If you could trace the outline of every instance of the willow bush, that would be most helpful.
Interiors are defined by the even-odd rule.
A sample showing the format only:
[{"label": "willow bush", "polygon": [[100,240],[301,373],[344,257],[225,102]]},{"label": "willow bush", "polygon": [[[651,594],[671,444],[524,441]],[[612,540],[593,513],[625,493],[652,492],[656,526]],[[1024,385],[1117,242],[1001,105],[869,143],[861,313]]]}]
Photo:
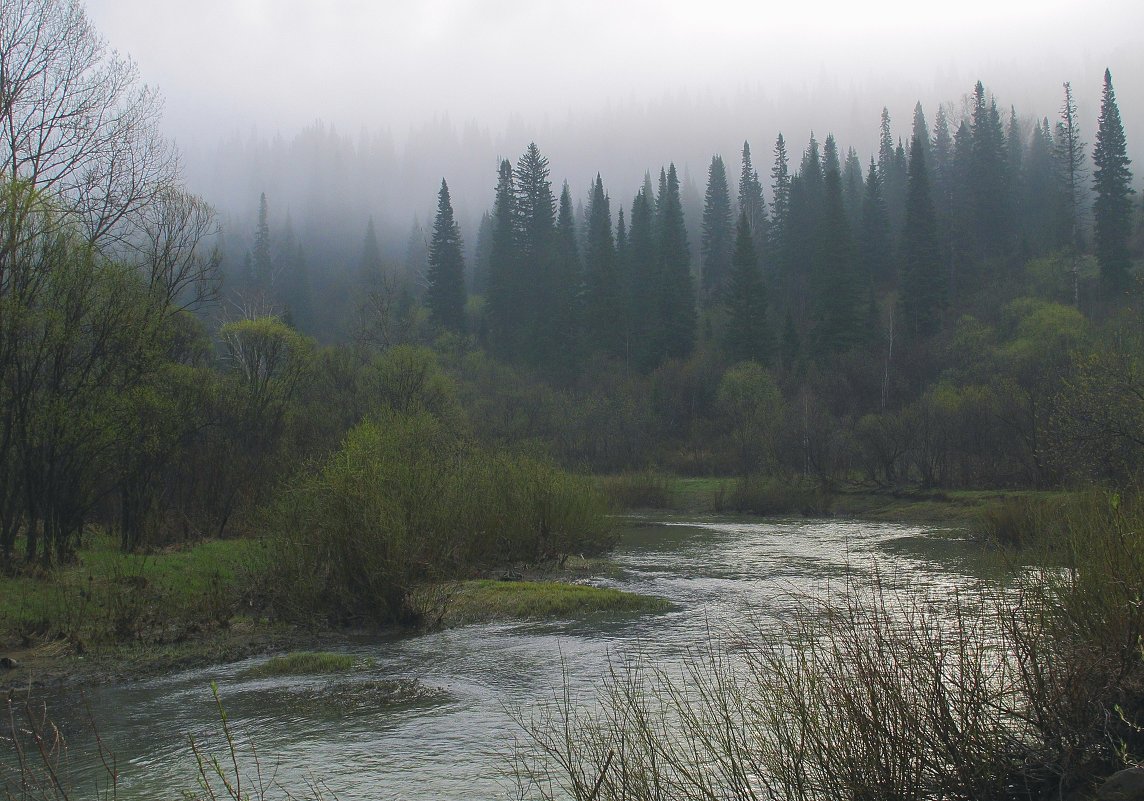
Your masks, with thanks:
[{"label": "willow bush", "polygon": [[609,549],[616,541],[603,498],[590,479],[565,473],[546,461],[482,448],[425,411],[386,411],[351,430],[340,449],[315,469],[303,473],[281,489],[265,520],[268,535],[276,543],[270,590],[276,608],[289,618],[322,618],[336,622],[359,620],[416,622],[409,591],[424,582],[470,575],[495,564],[560,562],[570,554],[596,555]]}]

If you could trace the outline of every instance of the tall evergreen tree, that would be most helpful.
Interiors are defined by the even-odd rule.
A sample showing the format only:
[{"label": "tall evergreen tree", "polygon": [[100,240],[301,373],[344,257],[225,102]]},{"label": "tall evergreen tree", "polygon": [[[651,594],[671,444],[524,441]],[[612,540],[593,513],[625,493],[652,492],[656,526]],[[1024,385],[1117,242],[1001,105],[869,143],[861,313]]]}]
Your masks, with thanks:
[{"label": "tall evergreen tree", "polygon": [[[583,316],[582,290],[584,278],[580,255],[580,238],[569,185],[564,181],[560,198],[555,233],[555,251],[553,255],[553,305],[547,327],[551,334],[550,352],[545,355],[545,366],[549,374],[569,378],[578,373],[583,342],[581,327]],[[612,326],[618,330],[619,324],[615,321]]]},{"label": "tall evergreen tree", "polygon": [[1076,105],[1072,95],[1070,82],[1064,82],[1064,96],[1056,129],[1056,140],[1054,144],[1059,180],[1063,191],[1065,223],[1065,228],[1068,233],[1066,241],[1074,252],[1081,250],[1081,213],[1085,199],[1086,158],[1085,149],[1087,145],[1082,141]]},{"label": "tall evergreen tree", "polygon": [[513,359],[519,356],[520,347],[523,298],[515,233],[517,216],[515,187],[511,162],[506,159],[500,163],[493,214],[493,226],[490,253],[488,296],[487,300],[490,348],[495,355],[503,359]]},{"label": "tall evergreen tree", "polygon": [[767,318],[767,299],[764,281],[758,263],[746,210],[742,209],[738,219],[727,303],[729,315],[725,336],[725,348],[729,362],[755,361],[766,366],[770,364],[773,347],[773,338]]},{"label": "tall evergreen tree", "polygon": [[850,146],[843,164],[842,176],[844,204],[852,230],[860,224],[864,186],[862,165],[854,148]]},{"label": "tall evergreen tree", "polygon": [[438,206],[429,247],[428,285],[426,299],[431,318],[444,329],[456,332],[463,332],[465,327],[465,296],[463,246],[459,229],[455,219],[447,183],[443,177],[438,197]]},{"label": "tall evergreen tree", "polygon": [[974,90],[971,124],[972,142],[972,157],[970,175],[974,205],[974,222],[978,235],[978,258],[1003,255],[1006,251],[1011,230],[1009,214],[1009,174],[1004,136],[995,98],[988,98],[982,83],[978,80]]},{"label": "tall evergreen tree", "polygon": [[931,173],[933,177],[933,191],[936,207],[939,212],[939,218],[943,215],[948,216],[950,211],[952,175],[954,152],[954,143],[947,114],[943,106],[939,106],[935,122],[932,144],[933,162]]},{"label": "tall evergreen tree", "polygon": [[1062,174],[1058,171],[1050,125],[1048,118],[1035,122],[1026,153],[1024,164],[1024,179],[1020,204],[1022,238],[1031,245],[1035,254],[1043,253],[1068,244],[1074,234],[1069,223]]},{"label": "tall evergreen tree", "polygon": [[637,194],[633,201],[625,245],[628,280],[626,296],[628,335],[628,350],[632,361],[639,370],[646,371],[658,365],[662,351],[664,321],[661,316],[663,285],[658,255],[654,200],[648,193],[646,185]]},{"label": "tall evergreen tree", "polygon": [[604,191],[601,176],[597,174],[593,187],[588,213],[587,249],[585,256],[585,303],[586,335],[590,349],[615,357],[623,356],[627,338],[624,293],[617,261],[613,236],[609,196]]},{"label": "tall evergreen tree", "polygon": [[702,217],[701,249],[702,263],[702,295],[704,303],[709,305],[721,302],[729,281],[733,243],[733,229],[731,204],[724,163],[720,155],[714,155],[710,164]]},{"label": "tall evergreen tree", "polygon": [[930,183],[932,187],[935,161],[933,157],[933,145],[930,139],[928,127],[921,102],[917,101],[913,112],[911,142],[918,141],[921,145],[923,158],[929,173]]},{"label": "tall evergreen tree", "polygon": [[363,239],[359,258],[358,273],[360,285],[369,289],[375,288],[380,284],[382,276],[382,259],[372,216],[367,220],[367,227]]},{"label": "tall evergreen tree", "polygon": [[746,212],[756,253],[761,263],[765,263],[765,255],[767,251],[768,231],[767,211],[760,178],[752,163],[749,143],[745,141],[743,146],[741,170],[738,189],[738,204],[740,211]]},{"label": "tall evergreen tree", "polygon": [[482,215],[481,220],[478,226],[477,238],[470,275],[469,285],[473,293],[483,295],[487,293],[492,252],[492,244],[494,224],[492,215],[486,210]]},{"label": "tall evergreen tree", "polygon": [[282,295],[286,308],[286,316],[291,325],[297,329],[309,332],[313,332],[312,288],[310,284],[308,267],[303,250],[294,232],[291,216],[287,214],[276,261],[282,265],[281,273]]},{"label": "tall evergreen tree", "polygon": [[1127,155],[1126,140],[1114,92],[1110,71],[1106,68],[1093,155],[1093,184],[1096,196],[1093,208],[1095,249],[1105,293],[1110,297],[1128,288],[1130,263],[1128,243],[1131,232],[1132,195],[1130,161]]},{"label": "tall evergreen tree", "polygon": [[941,326],[941,315],[947,305],[947,281],[941,270],[942,261],[936,221],[929,189],[928,175],[924,160],[924,149],[916,136],[912,143],[909,167],[909,187],[901,250],[902,277],[899,302],[901,317],[908,332],[915,337],[925,337],[935,332]]},{"label": "tall evergreen tree", "polygon": [[840,167],[835,140],[831,134],[826,140],[824,150],[824,170],[822,180],[822,209],[816,237],[811,280],[811,290],[814,308],[814,343],[817,353],[830,353],[844,350],[857,342],[861,334],[859,327],[859,308],[860,294],[856,288],[852,240],[843,203]]},{"label": "tall evergreen tree", "polygon": [[779,132],[774,149],[774,163],[771,171],[772,189],[772,207],[769,246],[770,252],[780,259],[785,249],[784,240],[789,219],[791,180],[789,169],[789,160],[783,135]]},{"label": "tall evergreen tree", "polygon": [[865,183],[858,239],[858,270],[860,286],[889,288],[894,279],[891,233],[879,175],[873,157],[871,157]]},{"label": "tall evergreen tree", "polygon": [[690,354],[695,342],[696,314],[695,290],[690,268],[690,252],[680,197],[678,174],[672,162],[667,171],[657,210],[659,263],[661,268],[662,294],[660,310],[663,323],[663,356],[670,358],[684,358]]},{"label": "tall evergreen tree", "polygon": [[269,292],[273,284],[273,270],[270,235],[268,220],[268,205],[266,195],[263,191],[260,195],[258,216],[252,252],[251,270],[254,287],[264,292]]},{"label": "tall evergreen tree", "polygon": [[904,219],[906,187],[906,168],[904,154],[899,154],[895,147],[888,108],[883,107],[880,125],[878,161],[878,173],[881,179],[883,196],[885,200],[892,231],[895,238],[899,233]]},{"label": "tall evergreen tree", "polygon": [[516,195],[516,249],[520,274],[519,296],[522,300],[521,354],[528,363],[538,367],[555,357],[557,336],[550,323],[558,303],[559,290],[557,284],[554,248],[556,201],[552,193],[548,160],[533,141],[518,160],[514,172]]}]

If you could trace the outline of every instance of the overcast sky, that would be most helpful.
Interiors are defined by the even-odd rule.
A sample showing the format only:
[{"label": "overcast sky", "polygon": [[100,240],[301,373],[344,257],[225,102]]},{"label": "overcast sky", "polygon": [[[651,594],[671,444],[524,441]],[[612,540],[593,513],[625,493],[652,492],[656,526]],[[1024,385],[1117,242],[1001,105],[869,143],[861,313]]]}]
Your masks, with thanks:
[{"label": "overcast sky", "polygon": [[[1047,103],[1038,113],[1055,113],[1061,81],[1070,79],[1084,103],[1096,103],[1102,69],[1111,66],[1122,108],[1144,106],[1144,2],[1137,0],[1036,0],[985,0],[776,3],[727,0],[227,0],[88,0],[89,15],[112,46],[136,59],[146,82],[158,85],[167,99],[168,128],[184,140],[250,127],[288,133],[319,118],[353,132],[363,125],[390,128],[399,141],[413,124],[440,112],[461,123],[474,117],[495,131],[513,114],[535,119],[597,109],[605,103],[657,98],[680,89],[722,95],[761,91],[779,103],[824,83],[857,96],[915,97],[934,103],[963,95],[978,76],[1005,102]],[[1129,141],[1144,139],[1144,130],[1128,130]]]}]

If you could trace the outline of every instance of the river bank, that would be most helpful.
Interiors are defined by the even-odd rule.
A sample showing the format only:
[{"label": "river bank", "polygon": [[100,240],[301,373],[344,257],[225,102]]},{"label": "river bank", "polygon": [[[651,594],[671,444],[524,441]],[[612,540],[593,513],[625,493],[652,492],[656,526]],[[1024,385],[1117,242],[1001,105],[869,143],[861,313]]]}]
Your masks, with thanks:
[{"label": "river bank", "polygon": [[[605,612],[660,611],[662,600],[591,586],[585,582],[614,573],[617,567],[607,559],[569,558],[560,568],[492,570],[486,579],[431,585],[419,591],[424,622],[420,628],[344,627],[332,631],[284,623],[259,604],[258,575],[266,557],[266,545],[258,540],[238,539],[208,542],[146,554],[121,555],[111,537],[93,535],[86,538],[73,563],[46,574],[0,578],[0,655],[15,660],[16,669],[0,669],[0,690],[17,690],[35,686],[82,686],[130,681],[264,654],[333,646],[351,636],[381,637],[480,622],[584,616]],[[1014,499],[1047,495],[1032,492],[847,490],[831,493],[820,516],[976,530],[985,516]],[[661,477],[643,474],[609,481],[627,482],[627,507],[668,516],[729,513],[735,479]]]}]

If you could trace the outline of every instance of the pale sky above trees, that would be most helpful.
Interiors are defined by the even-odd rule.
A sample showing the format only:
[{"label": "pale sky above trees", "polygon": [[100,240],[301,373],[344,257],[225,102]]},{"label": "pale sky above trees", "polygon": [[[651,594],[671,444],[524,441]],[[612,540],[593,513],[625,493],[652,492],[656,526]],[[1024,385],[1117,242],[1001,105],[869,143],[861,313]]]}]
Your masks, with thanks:
[{"label": "pale sky above trees", "polygon": [[[1144,4],[1134,0],[1038,0],[961,0],[955,4],[892,0],[875,4],[853,2],[777,3],[740,0],[576,0],[402,0],[88,0],[89,14],[113,46],[138,60],[143,75],[166,94],[168,127],[183,140],[257,124],[263,130],[290,132],[319,118],[343,128],[389,127],[400,140],[414,123],[444,112],[461,125],[472,118],[496,130],[514,114],[526,120],[597,110],[608,103],[655,100],[682,90],[730,103],[743,94],[765,97],[777,106],[763,125],[768,139],[783,122],[780,111],[787,98],[830,89],[864,109],[888,104],[894,117],[905,120],[916,99],[928,106],[962,96],[977,79],[1024,113],[1055,113],[1062,81],[1071,79],[1085,118],[1096,119],[1102,70],[1110,66],[1125,110],[1130,146],[1144,138],[1144,108],[1144,31]],[[838,127],[847,109],[833,108],[820,127]],[[863,145],[842,134],[839,141]]]}]

